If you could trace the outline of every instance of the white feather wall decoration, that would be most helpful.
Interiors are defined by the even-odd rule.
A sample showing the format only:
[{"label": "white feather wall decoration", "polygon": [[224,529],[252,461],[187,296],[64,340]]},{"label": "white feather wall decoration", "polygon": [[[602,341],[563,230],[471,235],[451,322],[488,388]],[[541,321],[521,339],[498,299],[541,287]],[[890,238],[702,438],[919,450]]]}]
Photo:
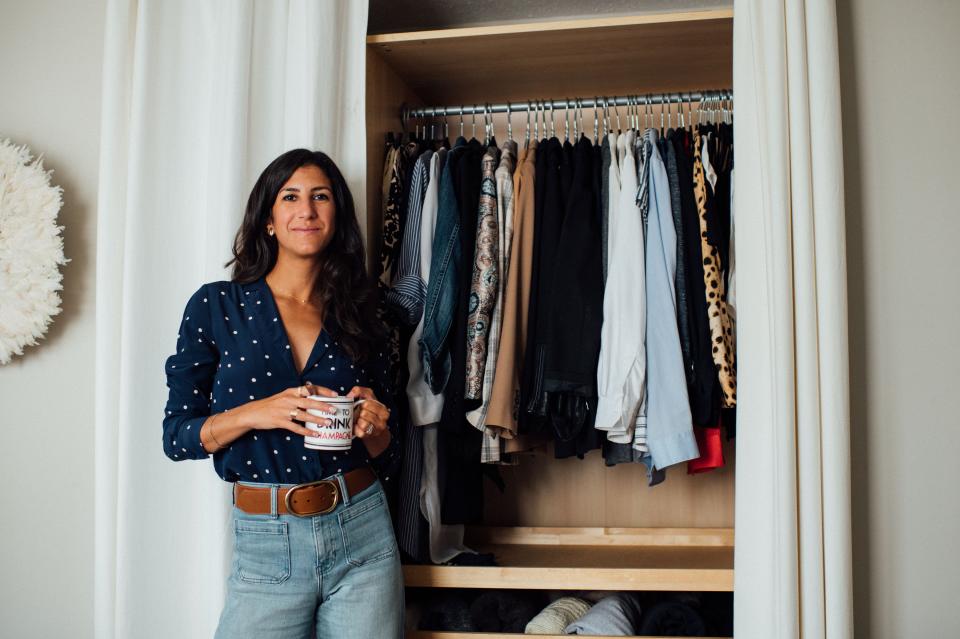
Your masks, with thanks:
[{"label": "white feather wall decoration", "polygon": [[62,189],[51,184],[51,171],[44,170],[41,157],[34,159],[26,145],[16,146],[9,140],[0,140],[0,365],[9,363],[14,355],[22,355],[24,346],[34,345],[44,336],[54,316],[60,313],[62,282],[60,266],[68,262],[63,253],[62,227],[57,225],[57,216],[62,205]]}]

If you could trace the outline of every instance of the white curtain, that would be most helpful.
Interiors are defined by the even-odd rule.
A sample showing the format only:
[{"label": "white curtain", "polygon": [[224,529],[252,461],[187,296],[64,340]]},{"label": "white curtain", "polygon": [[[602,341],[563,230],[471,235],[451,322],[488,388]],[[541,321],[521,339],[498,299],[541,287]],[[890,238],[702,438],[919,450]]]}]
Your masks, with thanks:
[{"label": "white curtain", "polygon": [[734,26],[734,85],[737,126],[735,189],[738,307],[738,415],[736,501],[735,632],[736,638],[852,638],[851,534],[846,277],[839,77],[835,5],[833,0],[736,0]]},{"label": "white curtain", "polygon": [[365,178],[365,62],[366,2],[293,0],[109,0],[107,7],[98,216],[97,280],[95,629],[97,639],[210,638],[222,605],[231,542],[228,486],[217,478],[210,462],[172,462],[161,452],[161,424],[166,393],[163,363],[173,350],[182,309],[190,294],[203,282],[228,278],[226,260],[250,190],[259,172],[282,151],[301,146],[323,150],[333,157],[349,181],[364,226]]}]

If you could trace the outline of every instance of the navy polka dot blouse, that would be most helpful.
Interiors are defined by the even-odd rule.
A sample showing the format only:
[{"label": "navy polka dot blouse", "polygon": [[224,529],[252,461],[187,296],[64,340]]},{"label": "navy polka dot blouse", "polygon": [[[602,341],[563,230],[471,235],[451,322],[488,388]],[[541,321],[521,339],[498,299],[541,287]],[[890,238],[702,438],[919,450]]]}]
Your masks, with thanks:
[{"label": "navy polka dot blouse", "polygon": [[[163,445],[166,455],[176,461],[208,458],[199,438],[201,426],[211,414],[228,411],[252,400],[261,399],[308,382],[345,394],[355,385],[371,387],[379,400],[389,406],[390,393],[387,387],[387,361],[382,353],[365,363],[352,361],[338,343],[336,326],[328,320],[312,349],[303,371],[296,370],[289,341],[273,297],[263,278],[251,283],[215,282],[204,285],[187,301],[174,354],[165,361],[169,393],[163,425]],[[304,437],[284,429],[252,430],[212,455],[217,474],[226,481],[294,484],[317,480],[369,464],[386,483],[397,473],[400,460],[396,421],[392,415],[388,423],[392,436],[388,449],[371,460],[362,442],[357,438],[349,451],[320,451],[304,448]]]}]

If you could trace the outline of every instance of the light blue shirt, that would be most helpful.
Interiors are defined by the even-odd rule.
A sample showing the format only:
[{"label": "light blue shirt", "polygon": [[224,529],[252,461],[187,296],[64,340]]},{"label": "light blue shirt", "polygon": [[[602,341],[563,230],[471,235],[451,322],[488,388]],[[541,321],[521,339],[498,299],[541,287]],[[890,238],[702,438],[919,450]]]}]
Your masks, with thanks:
[{"label": "light blue shirt", "polygon": [[654,467],[660,469],[698,457],[699,453],[693,429],[677,321],[677,308],[674,284],[677,265],[676,245],[677,239],[672,212],[668,178],[665,166],[656,145],[657,131],[648,129],[645,142],[651,147],[647,160],[649,181],[648,188],[649,211],[648,216],[646,258],[646,313],[647,395],[646,399],[647,443]]}]

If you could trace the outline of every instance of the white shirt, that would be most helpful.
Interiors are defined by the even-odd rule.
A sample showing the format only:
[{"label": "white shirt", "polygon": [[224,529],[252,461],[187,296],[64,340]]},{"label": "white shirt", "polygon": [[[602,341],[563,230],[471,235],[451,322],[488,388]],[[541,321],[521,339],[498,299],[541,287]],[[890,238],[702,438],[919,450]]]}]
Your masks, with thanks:
[{"label": "white shirt", "polygon": [[[608,273],[604,295],[604,320],[601,332],[601,346],[598,367],[598,401],[595,425],[597,429],[608,431],[608,439],[614,443],[632,444],[635,421],[645,392],[646,357],[645,350],[645,295],[644,276],[645,268],[643,226],[640,210],[634,199],[638,184],[633,149],[636,132],[627,131],[611,144],[610,206],[608,228]],[[620,163],[617,181],[612,178],[614,148]]]},{"label": "white shirt", "polygon": [[[423,331],[424,318],[422,314],[420,320],[409,342],[407,359],[410,370],[410,376],[406,390],[410,407],[411,422],[413,426],[422,426],[439,422],[444,402],[442,394],[434,395],[426,381],[418,343]],[[432,249],[438,210],[439,153],[435,153],[430,157],[429,180],[423,203],[420,236],[420,271],[425,287],[429,283]]]}]

